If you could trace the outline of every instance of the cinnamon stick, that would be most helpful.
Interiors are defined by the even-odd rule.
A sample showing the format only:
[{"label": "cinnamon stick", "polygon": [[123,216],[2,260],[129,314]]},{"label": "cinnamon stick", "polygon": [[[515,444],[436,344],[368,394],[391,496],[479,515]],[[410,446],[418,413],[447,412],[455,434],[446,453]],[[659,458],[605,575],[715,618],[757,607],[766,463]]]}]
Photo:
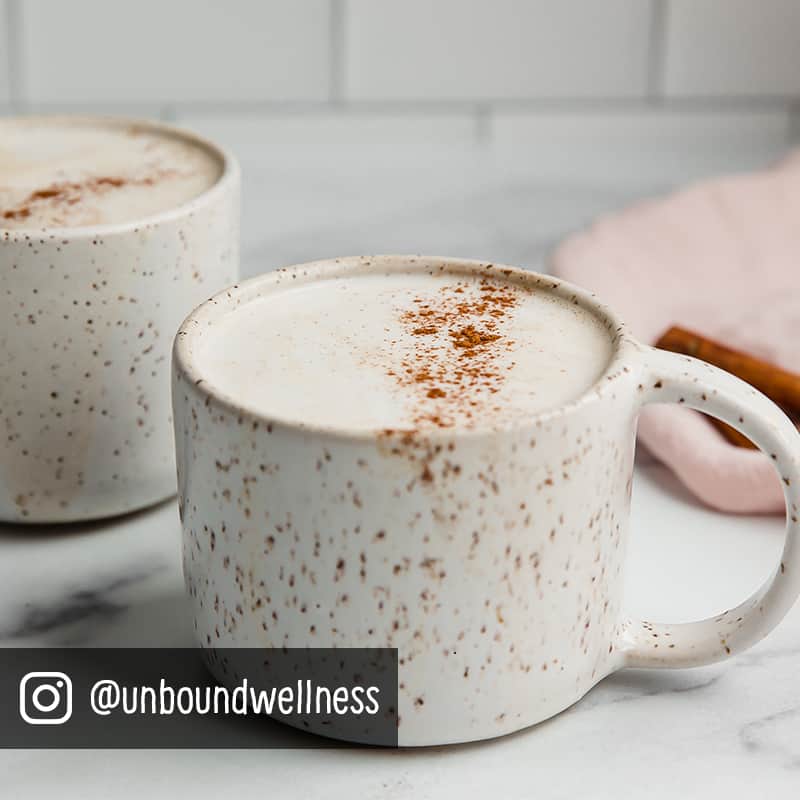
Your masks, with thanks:
[{"label": "cinnamon stick", "polygon": [[[696,357],[733,374],[755,387],[775,402],[796,423],[800,418],[800,375],[788,371],[776,365],[680,327],[675,326],[666,331],[656,343],[657,347],[674,352]],[[729,441],[739,446],[755,447],[744,435],[721,421],[711,418],[712,422]]]},{"label": "cinnamon stick", "polygon": [[709,416],[708,419],[721,434],[732,444],[740,447],[752,449],[757,449],[757,446],[752,442],[743,434],[733,427],[718,419]]}]

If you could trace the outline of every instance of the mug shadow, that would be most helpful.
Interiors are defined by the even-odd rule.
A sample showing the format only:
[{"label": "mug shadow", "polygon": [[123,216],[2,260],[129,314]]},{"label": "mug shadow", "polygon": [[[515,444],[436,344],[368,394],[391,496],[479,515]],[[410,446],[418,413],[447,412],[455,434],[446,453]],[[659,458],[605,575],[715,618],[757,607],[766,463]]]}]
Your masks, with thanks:
[{"label": "mug shadow", "polygon": [[704,505],[677,477],[668,467],[659,461],[647,450],[645,446],[637,442],[636,449],[635,463],[637,473],[634,479],[633,490],[635,495],[637,483],[644,480],[658,486],[658,490],[668,496],[670,500],[687,505],[695,509],[709,511],[708,506]]},{"label": "mug shadow", "polygon": [[[505,746],[508,742],[541,735],[565,723],[574,716],[586,713],[598,707],[615,705],[654,696],[701,691],[720,680],[722,671],[713,666],[672,671],[640,669],[623,669],[603,679],[573,704],[548,718],[516,731],[489,739],[454,744],[399,747],[395,749],[369,748],[363,751],[368,757],[389,754],[402,758],[423,758],[434,754],[442,757],[480,750],[484,752],[490,749]],[[353,752],[356,748],[349,748],[346,752]]]},{"label": "mug shadow", "polygon": [[30,540],[35,537],[39,541],[49,538],[66,538],[73,536],[101,533],[122,524],[139,521],[175,503],[175,495],[142,508],[107,517],[83,521],[59,522],[8,522],[0,521],[0,543]]}]

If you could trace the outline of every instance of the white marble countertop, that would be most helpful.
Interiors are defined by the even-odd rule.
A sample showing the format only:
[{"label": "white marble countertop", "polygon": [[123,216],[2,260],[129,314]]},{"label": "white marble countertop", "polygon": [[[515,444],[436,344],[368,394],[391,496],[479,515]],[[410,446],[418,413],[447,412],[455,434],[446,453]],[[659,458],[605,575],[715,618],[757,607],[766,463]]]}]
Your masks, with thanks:
[{"label": "white marble countertop", "polygon": [[[209,798],[247,792],[290,798],[480,798],[728,797],[795,796],[800,783],[800,609],[798,605],[776,631],[751,651],[719,666],[683,671],[627,671],[608,678],[572,709],[542,725],[490,743],[412,751],[305,750],[287,751],[0,751],[0,798],[124,798],[182,796]],[[250,275],[276,266],[328,255],[410,251],[467,256],[539,268],[552,242],[596,215],[675,182],[674,176],[580,181],[543,180],[492,164],[473,162],[462,155],[411,163],[326,163],[291,167],[242,158],[245,166],[244,273]],[[175,505],[171,503],[112,522],[52,528],[0,527],[0,643],[5,644],[97,646],[191,646],[191,631],[180,571],[180,533]],[[701,508],[661,466],[642,453],[638,454],[627,592],[630,611],[648,618],[678,621],[709,615],[736,604],[768,576],[782,544],[782,521],[776,517],[732,517]]]}]

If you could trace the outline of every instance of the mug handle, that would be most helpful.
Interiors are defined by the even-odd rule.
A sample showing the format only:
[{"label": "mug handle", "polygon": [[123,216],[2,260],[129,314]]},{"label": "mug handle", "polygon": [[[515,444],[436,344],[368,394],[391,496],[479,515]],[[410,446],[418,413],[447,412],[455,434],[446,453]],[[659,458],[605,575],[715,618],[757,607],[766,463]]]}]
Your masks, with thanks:
[{"label": "mug handle", "polygon": [[753,387],[731,374],[695,358],[646,347],[639,394],[641,404],[675,402],[711,415],[729,424],[752,440],[771,460],[781,479],[786,503],[786,522],[785,543],[780,561],[767,581],[747,600],[717,616],[690,623],[663,624],[627,618],[621,623],[616,645],[625,667],[671,668],[700,666],[725,659],[752,646],[773,629],[789,610],[800,592],[800,432],[773,402]]}]

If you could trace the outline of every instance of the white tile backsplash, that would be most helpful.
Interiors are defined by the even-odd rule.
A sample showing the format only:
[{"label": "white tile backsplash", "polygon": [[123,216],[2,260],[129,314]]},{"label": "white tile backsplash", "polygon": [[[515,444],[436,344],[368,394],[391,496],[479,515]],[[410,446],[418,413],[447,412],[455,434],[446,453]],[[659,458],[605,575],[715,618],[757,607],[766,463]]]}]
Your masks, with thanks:
[{"label": "white tile backsplash", "polygon": [[614,181],[647,179],[672,183],[700,178],[713,173],[759,167],[784,155],[790,127],[790,114],[784,110],[721,111],[662,109],[653,107],[633,110],[600,110],[560,113],[500,112],[492,118],[491,148],[495,161],[508,163],[511,169],[560,178]]},{"label": "white tile backsplash", "polygon": [[[252,275],[272,267],[325,256],[375,251],[391,245],[384,237],[387,222],[445,202],[444,198],[467,197],[475,186],[485,185],[486,175],[481,169],[483,153],[476,140],[474,119],[468,113],[426,114],[420,113],[298,112],[291,114],[265,114],[259,113],[215,115],[182,114],[177,121],[221,143],[234,152],[242,166],[243,186],[243,274]],[[423,242],[391,240],[400,251],[419,251]],[[429,220],[432,231],[440,227],[440,220],[432,213]],[[377,241],[373,230],[383,232]],[[323,248],[317,239],[319,235],[326,244]]]},{"label": "white tile backsplash", "polygon": [[363,164],[405,166],[410,176],[417,170],[443,169],[454,164],[473,163],[476,173],[504,170],[560,180],[614,181],[647,180],[671,182],[694,179],[715,172],[761,166],[783,156],[791,127],[791,114],[784,110],[678,110],[652,106],[640,108],[598,108],[576,111],[495,111],[479,131],[472,116],[465,112],[440,113],[368,111],[330,111],[280,114],[180,114],[178,122],[229,147],[248,167],[307,172],[346,179],[356,166],[363,173]]},{"label": "white tile backsplash", "polygon": [[22,4],[22,73],[27,99],[32,103],[98,102],[162,103],[297,100],[327,100],[329,87],[329,3],[325,0],[289,0],[209,2],[201,0],[137,0],[133,2],[110,2],[106,0],[25,0]]},{"label": "white tile backsplash", "polygon": [[760,163],[800,139],[800,0],[454,0],[124,0],[0,0],[0,113],[19,110],[96,111],[178,119],[247,154],[248,162],[295,169],[322,169],[320,175],[342,174],[353,159],[406,163],[412,176],[420,164],[448,163],[467,155],[476,162],[513,156],[509,168],[529,168],[557,176],[576,163],[588,173],[614,175],[618,163],[627,159],[644,172],[694,174],[693,158],[706,165]]},{"label": "white tile backsplash", "polygon": [[218,141],[252,162],[268,163],[312,163],[321,159],[326,161],[338,158],[366,159],[374,155],[384,159],[407,159],[429,153],[431,157],[442,158],[472,150],[477,144],[475,119],[468,113],[390,113],[312,111],[281,114],[260,113],[213,115],[188,112],[180,114],[176,121]]},{"label": "white tile backsplash", "polygon": [[796,0],[669,0],[666,17],[666,59],[664,71],[664,86],[667,96],[689,96],[800,95],[800,2]]},{"label": "white tile backsplash", "polygon": [[346,0],[344,71],[344,96],[356,100],[478,100],[555,97],[638,97],[646,89],[650,3],[643,0],[605,0],[601,3],[588,3],[583,0],[499,0],[466,3],[461,0]]}]

